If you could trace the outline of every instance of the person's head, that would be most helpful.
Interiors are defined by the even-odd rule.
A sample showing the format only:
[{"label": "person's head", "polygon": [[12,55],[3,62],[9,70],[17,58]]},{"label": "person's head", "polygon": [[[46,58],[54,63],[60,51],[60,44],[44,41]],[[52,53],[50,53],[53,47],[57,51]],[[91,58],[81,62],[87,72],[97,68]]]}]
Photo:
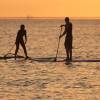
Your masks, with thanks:
[{"label": "person's head", "polygon": [[68,23],[69,21],[69,17],[65,17],[65,22]]},{"label": "person's head", "polygon": [[25,29],[25,25],[23,23],[20,27],[21,30],[24,30]]}]

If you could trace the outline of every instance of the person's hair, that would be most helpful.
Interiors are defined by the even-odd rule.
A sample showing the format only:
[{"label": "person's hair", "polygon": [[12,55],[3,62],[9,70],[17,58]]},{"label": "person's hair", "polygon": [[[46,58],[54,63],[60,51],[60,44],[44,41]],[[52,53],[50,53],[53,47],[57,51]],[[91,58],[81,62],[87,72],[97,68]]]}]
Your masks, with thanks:
[{"label": "person's hair", "polygon": [[25,28],[25,25],[23,24],[21,24],[20,28]]},{"label": "person's hair", "polygon": [[69,17],[65,17],[65,20],[66,22],[69,21]]}]

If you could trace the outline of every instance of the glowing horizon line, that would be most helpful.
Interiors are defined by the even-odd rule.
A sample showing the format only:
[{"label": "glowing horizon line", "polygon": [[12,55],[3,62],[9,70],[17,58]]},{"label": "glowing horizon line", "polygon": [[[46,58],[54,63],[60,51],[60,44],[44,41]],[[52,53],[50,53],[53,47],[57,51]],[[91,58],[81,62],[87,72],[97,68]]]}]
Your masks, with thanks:
[{"label": "glowing horizon line", "polygon": [[[35,17],[31,16],[27,16],[25,17],[0,17],[0,19],[47,19],[45,18],[50,19],[56,19],[54,18],[58,19],[62,19],[66,17],[62,16],[64,17]],[[68,17],[71,19],[100,19],[100,17]]]}]

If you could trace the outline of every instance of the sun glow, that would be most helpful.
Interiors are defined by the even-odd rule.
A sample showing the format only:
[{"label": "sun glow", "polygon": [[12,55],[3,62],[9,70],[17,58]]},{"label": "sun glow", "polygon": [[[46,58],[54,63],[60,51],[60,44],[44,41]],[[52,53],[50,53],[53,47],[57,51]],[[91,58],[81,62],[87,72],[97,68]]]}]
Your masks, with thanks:
[{"label": "sun glow", "polygon": [[66,16],[75,17],[100,17],[100,12],[99,14],[100,8],[100,0],[0,0],[0,17],[24,17],[28,16],[35,17],[62,17]]}]

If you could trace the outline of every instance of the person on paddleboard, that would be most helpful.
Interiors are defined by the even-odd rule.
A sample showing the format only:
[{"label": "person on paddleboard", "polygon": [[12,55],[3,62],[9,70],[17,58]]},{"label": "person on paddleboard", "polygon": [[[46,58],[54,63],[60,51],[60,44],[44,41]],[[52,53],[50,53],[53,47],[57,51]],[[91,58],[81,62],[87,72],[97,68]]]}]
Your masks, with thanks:
[{"label": "person on paddleboard", "polygon": [[[20,27],[20,30],[18,30],[15,44],[16,44],[15,57],[15,61],[16,59],[16,57],[19,49],[19,45],[21,45],[24,51],[25,57],[26,60],[28,58],[27,53],[26,46],[25,45],[27,41],[27,34],[25,29],[25,25],[22,24]],[[25,36],[25,40],[24,38]]]},{"label": "person on paddleboard", "polygon": [[63,27],[64,25],[65,29],[62,35],[59,36],[59,38],[64,37],[62,36],[67,35],[65,37],[65,41],[64,45],[66,50],[66,56],[67,54],[66,61],[72,61],[72,44],[73,40],[72,29],[72,24],[69,20],[69,17],[66,17],[65,20],[65,24],[60,26],[61,27]]}]

